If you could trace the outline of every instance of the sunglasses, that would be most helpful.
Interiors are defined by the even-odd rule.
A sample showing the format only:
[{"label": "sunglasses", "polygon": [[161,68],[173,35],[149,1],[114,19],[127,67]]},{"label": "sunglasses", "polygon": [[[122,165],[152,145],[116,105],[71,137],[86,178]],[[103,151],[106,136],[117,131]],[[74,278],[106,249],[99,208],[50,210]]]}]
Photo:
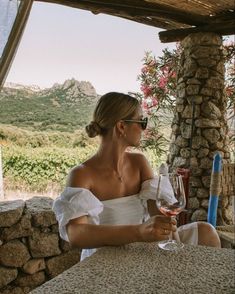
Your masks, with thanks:
[{"label": "sunglasses", "polygon": [[145,130],[147,127],[148,122],[148,118],[146,116],[145,118],[138,120],[130,119],[122,120],[125,122],[136,123],[140,124],[142,129]]}]

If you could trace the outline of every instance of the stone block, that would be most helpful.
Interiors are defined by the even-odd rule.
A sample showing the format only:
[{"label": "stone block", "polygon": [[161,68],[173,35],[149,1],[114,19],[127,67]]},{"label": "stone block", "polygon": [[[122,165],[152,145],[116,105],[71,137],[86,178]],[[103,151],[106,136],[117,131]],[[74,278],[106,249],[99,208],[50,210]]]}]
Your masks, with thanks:
[{"label": "stone block", "polygon": [[201,83],[198,79],[194,78],[190,78],[192,79],[188,79],[187,82],[188,86],[189,84],[196,85],[200,85]]},{"label": "stone block", "polygon": [[213,90],[211,88],[203,87],[200,92],[201,95],[210,96],[214,95],[213,94]]},{"label": "stone block", "polygon": [[23,267],[22,269],[25,273],[29,274],[33,274],[42,270],[44,270],[46,266],[45,267],[45,262],[43,258],[40,258],[36,259],[32,259],[26,262]]},{"label": "stone block", "polygon": [[196,157],[193,157],[189,159],[190,161],[191,168],[192,167],[198,167],[198,161]]},{"label": "stone block", "polygon": [[222,78],[216,77],[211,77],[206,81],[206,85],[208,88],[217,89],[223,89],[224,87],[224,80]]},{"label": "stone block", "polygon": [[4,287],[3,291],[2,289],[0,293],[3,294],[22,294],[29,293],[24,291],[23,290],[22,288],[9,285],[5,287]]},{"label": "stone block", "polygon": [[198,197],[191,197],[193,198],[189,198],[188,205],[190,209],[195,209],[199,208],[199,202],[197,198]]},{"label": "stone block", "polygon": [[207,209],[209,205],[209,200],[208,199],[204,199],[201,201],[201,205],[202,207]]},{"label": "stone block", "polygon": [[80,261],[80,249],[75,249],[68,252],[62,254],[58,256],[51,258],[46,261],[47,272],[51,278],[55,277],[56,276],[69,268],[75,264]]},{"label": "stone block", "polygon": [[196,59],[201,58],[213,58],[220,55],[219,47],[203,46],[197,46],[195,51],[194,49],[192,56]]},{"label": "stone block", "polygon": [[17,269],[14,269],[2,267],[0,265],[0,289],[5,286],[9,284],[11,282],[16,279],[18,273]]},{"label": "stone block", "polygon": [[192,186],[193,187],[201,187],[202,186],[201,179],[199,177],[191,176],[190,179],[190,183]]},{"label": "stone block", "polygon": [[225,71],[225,64],[223,60],[222,60],[217,64],[216,68],[216,72],[218,72],[223,78]]},{"label": "stone block", "polygon": [[183,111],[184,107],[182,104],[177,104],[176,107],[176,111],[181,113]]},{"label": "stone block", "polygon": [[175,141],[175,145],[179,146],[180,147],[187,147],[189,143],[188,140],[189,139],[186,139],[181,136],[177,136],[176,140]]},{"label": "stone block", "polygon": [[18,240],[14,240],[4,244],[0,247],[0,264],[11,267],[20,267],[24,265],[30,258],[30,255],[27,248],[23,243]]},{"label": "stone block", "polygon": [[204,186],[204,187],[209,188],[210,188],[211,176],[203,176],[202,178],[202,182]]},{"label": "stone block", "polygon": [[184,98],[186,95],[186,90],[184,87],[183,89],[179,89],[177,92],[177,94],[178,92],[177,97],[182,98]]},{"label": "stone block", "polygon": [[208,33],[201,32],[197,33],[191,34],[184,38],[182,42],[182,46],[188,48],[195,48],[197,44],[198,45],[201,45],[206,46],[215,45],[219,46],[222,45],[222,39],[219,35],[212,32],[213,33]]},{"label": "stone block", "polygon": [[191,220],[194,221],[206,221],[207,219],[207,211],[205,209],[201,208],[197,210],[192,214]]},{"label": "stone block", "polygon": [[210,58],[201,58],[197,59],[197,61],[199,66],[212,67],[216,66],[217,62],[217,60]]},{"label": "stone block", "polygon": [[206,157],[209,153],[209,149],[207,148],[200,148],[198,151],[197,156],[198,158],[202,158]]},{"label": "stone block", "polygon": [[183,138],[187,139],[191,138],[191,126],[190,124],[186,124],[182,122],[180,126],[181,133]]},{"label": "stone block", "polygon": [[205,99],[205,97],[203,97],[200,95],[195,95],[191,96],[187,96],[187,102],[190,104],[195,103],[193,104],[197,104],[197,105],[202,103],[203,99]]},{"label": "stone block", "polygon": [[213,103],[209,101],[205,101],[207,102],[202,103],[201,107],[201,111],[202,115],[206,117],[206,118],[219,119],[221,116],[222,115],[220,109]]},{"label": "stone block", "polygon": [[33,225],[37,227],[48,227],[52,225],[57,223],[54,212],[52,210],[53,199],[52,199],[48,197],[36,197],[36,196],[26,201],[26,204],[27,212],[31,214],[32,216]]},{"label": "stone block", "polygon": [[[191,119],[192,119],[193,115],[193,112],[192,105],[186,105],[184,109],[182,114],[182,118]],[[195,107],[194,118],[195,118],[199,117],[200,113],[200,107],[196,105]],[[191,125],[191,120],[190,123]]]},{"label": "stone block", "polygon": [[58,223],[51,226],[51,231],[54,233],[58,233],[59,232]]},{"label": "stone block", "polygon": [[0,235],[2,240],[8,241],[10,240],[28,236],[32,234],[33,230],[31,226],[31,216],[28,214],[24,215],[23,215],[19,222],[9,228],[4,228],[2,231],[1,235]]},{"label": "stone block", "polygon": [[201,128],[220,128],[221,124],[219,120],[213,120],[205,118],[201,119],[196,119],[195,122],[195,126]]},{"label": "stone block", "polygon": [[70,243],[62,239],[60,239],[59,242],[60,247],[63,252],[67,252],[67,251],[71,250],[71,246]]},{"label": "stone block", "polygon": [[201,79],[207,79],[209,76],[209,72],[207,68],[205,67],[200,67],[196,72],[195,77]]},{"label": "stone block", "polygon": [[200,160],[200,165],[199,167],[203,169],[211,169],[212,167],[213,160],[207,157],[203,158]]},{"label": "stone block", "polygon": [[14,282],[14,284],[23,287],[30,287],[34,288],[44,283],[45,281],[45,275],[44,271],[41,271],[34,274],[30,275],[22,273],[20,273],[17,277],[17,278]]},{"label": "stone block", "polygon": [[4,201],[0,202],[0,227],[10,227],[16,223],[18,222],[22,215],[24,209],[25,203],[23,200],[15,200],[13,201]]},{"label": "stone block", "polygon": [[175,157],[173,163],[173,165],[171,166],[176,167],[183,167],[187,166],[188,160],[180,157]]},{"label": "stone block", "polygon": [[195,61],[189,58],[188,57],[185,61],[184,66],[184,77],[194,77],[198,67]]},{"label": "stone block", "polygon": [[187,95],[195,95],[199,94],[200,86],[198,85],[188,85],[186,89],[187,93]]},{"label": "stone block", "polygon": [[62,252],[59,248],[59,241],[58,234],[53,233],[47,234],[49,233],[43,233],[37,230],[35,230],[31,236],[29,238],[29,247],[31,254],[34,258],[46,257],[58,255]]},{"label": "stone block", "polygon": [[191,170],[191,174],[194,176],[201,176],[203,170],[197,167],[192,167]]},{"label": "stone block", "polygon": [[208,198],[209,196],[209,190],[207,189],[202,188],[198,188],[197,193],[197,197],[200,198]]},{"label": "stone block", "polygon": [[180,154],[182,158],[189,158],[190,156],[190,148],[183,148],[180,150]]},{"label": "stone block", "polygon": [[202,132],[203,135],[207,140],[210,144],[213,144],[217,142],[220,138],[220,132],[219,134],[218,130],[214,129],[204,129]]},{"label": "stone block", "polygon": [[194,136],[192,140],[192,148],[195,149],[200,149],[198,148],[203,147],[208,148],[209,146],[207,140],[201,136]]}]

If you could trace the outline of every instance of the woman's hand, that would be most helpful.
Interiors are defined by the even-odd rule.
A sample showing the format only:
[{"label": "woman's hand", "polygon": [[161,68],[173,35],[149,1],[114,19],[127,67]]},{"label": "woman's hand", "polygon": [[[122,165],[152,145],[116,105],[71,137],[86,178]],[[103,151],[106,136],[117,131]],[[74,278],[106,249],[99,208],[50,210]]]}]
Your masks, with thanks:
[{"label": "woman's hand", "polygon": [[141,240],[144,242],[148,242],[159,241],[168,239],[168,237],[171,232],[175,232],[177,229],[176,223],[177,225],[177,223],[175,219],[170,217],[159,215],[151,217],[148,221],[147,221],[139,226],[139,231]]}]

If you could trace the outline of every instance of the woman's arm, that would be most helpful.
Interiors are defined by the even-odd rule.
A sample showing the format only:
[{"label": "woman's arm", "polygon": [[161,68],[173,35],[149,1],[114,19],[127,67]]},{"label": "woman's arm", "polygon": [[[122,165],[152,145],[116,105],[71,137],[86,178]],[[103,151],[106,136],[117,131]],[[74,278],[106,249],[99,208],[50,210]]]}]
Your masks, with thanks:
[{"label": "woman's arm", "polygon": [[176,231],[176,222],[169,217],[161,216],[156,216],[151,218],[146,222],[142,224],[138,225],[98,225],[88,224],[88,220],[87,216],[83,216],[76,219],[70,220],[67,226],[67,232],[70,243],[74,246],[82,248],[96,248],[111,245],[115,246],[122,245],[134,242],[150,242],[163,240],[167,239],[170,231]]},{"label": "woman's arm", "polygon": [[[141,178],[141,182],[143,182],[149,179],[153,179],[154,178],[154,174],[152,169],[148,161],[144,155],[140,155],[139,158],[139,162]],[[163,214],[158,210],[158,209],[156,205],[156,201],[152,200],[148,199],[150,200],[147,200],[147,204],[148,212],[150,216],[161,215]]]}]

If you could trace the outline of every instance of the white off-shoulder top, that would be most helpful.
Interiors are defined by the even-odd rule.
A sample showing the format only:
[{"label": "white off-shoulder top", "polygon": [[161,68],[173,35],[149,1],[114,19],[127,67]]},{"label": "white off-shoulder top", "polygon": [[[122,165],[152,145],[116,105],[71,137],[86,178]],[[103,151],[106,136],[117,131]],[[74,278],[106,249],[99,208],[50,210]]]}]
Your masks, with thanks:
[{"label": "white off-shoulder top", "polygon": [[[59,231],[61,238],[69,242],[68,235],[67,236],[66,226],[71,219],[86,215],[88,216],[89,223],[98,225],[99,224],[119,225],[140,224],[147,220],[149,217],[147,210],[147,200],[149,199],[156,200],[156,192],[158,179],[154,178],[143,182],[139,193],[135,195],[127,196],[104,201],[100,201],[90,190],[83,188],[78,188],[66,187],[60,196],[54,201],[52,209],[55,213],[59,226]],[[97,249],[84,249],[82,251],[81,260],[95,252]],[[172,197],[172,192],[167,183],[161,192],[166,197]],[[197,244],[197,233],[195,238],[195,232],[193,239],[190,232],[190,240],[186,243]]]}]

